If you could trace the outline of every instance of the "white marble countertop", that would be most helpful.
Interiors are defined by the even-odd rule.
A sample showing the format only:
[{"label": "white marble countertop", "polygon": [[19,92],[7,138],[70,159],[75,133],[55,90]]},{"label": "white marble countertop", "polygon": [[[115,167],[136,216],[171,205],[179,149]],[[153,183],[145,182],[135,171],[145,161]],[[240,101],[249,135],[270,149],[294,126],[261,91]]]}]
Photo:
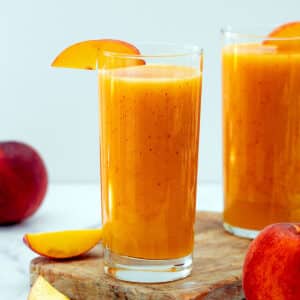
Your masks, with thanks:
[{"label": "white marble countertop", "polygon": [[[29,288],[29,263],[36,255],[23,245],[22,238],[25,232],[51,231],[56,230],[94,227],[100,224],[100,190],[98,185],[94,184],[50,184],[47,195],[42,206],[33,217],[18,225],[0,227],[0,299],[15,300],[23,300],[27,299]],[[207,184],[199,184],[197,196],[197,210],[203,210],[222,211],[222,190],[221,185],[217,184],[205,183]]]}]

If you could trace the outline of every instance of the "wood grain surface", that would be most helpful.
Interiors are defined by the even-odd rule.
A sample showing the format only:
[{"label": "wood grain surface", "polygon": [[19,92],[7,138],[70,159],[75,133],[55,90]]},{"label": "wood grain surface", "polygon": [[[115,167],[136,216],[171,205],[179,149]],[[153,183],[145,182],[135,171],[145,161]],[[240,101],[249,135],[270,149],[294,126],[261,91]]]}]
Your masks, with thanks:
[{"label": "wood grain surface", "polygon": [[235,237],[224,232],[221,221],[221,214],[209,212],[198,212],[197,216],[195,240],[194,259],[192,275],[184,279],[169,283],[157,284],[137,284],[118,281],[104,274],[103,270],[102,249],[100,245],[96,247],[86,255],[77,259],[60,261],[56,261],[41,257],[36,258],[32,260],[30,268],[31,284],[35,281],[38,275],[42,275],[59,290],[74,300],[92,300],[113,299],[136,300],[171,300],[175,299],[188,300],[213,300],[217,299],[228,300],[244,300],[241,284],[241,272],[244,255],[249,244],[248,240]]}]

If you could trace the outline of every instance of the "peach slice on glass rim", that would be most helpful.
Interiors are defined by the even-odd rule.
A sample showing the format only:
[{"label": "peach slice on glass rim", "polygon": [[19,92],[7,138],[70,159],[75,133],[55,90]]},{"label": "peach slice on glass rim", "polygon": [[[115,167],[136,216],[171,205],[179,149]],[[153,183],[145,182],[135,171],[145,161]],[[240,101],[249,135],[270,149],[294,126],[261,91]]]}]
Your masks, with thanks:
[{"label": "peach slice on glass rim", "polygon": [[63,50],[54,60],[50,66],[57,67],[74,68],[90,70],[94,70],[100,68],[104,66],[107,68],[116,68],[128,66],[142,65],[145,64],[144,60],[133,57],[134,58],[128,58],[112,57],[109,61],[105,58],[104,53],[105,51],[136,56],[140,55],[140,51],[133,45],[127,42],[119,40],[109,39],[101,39],[97,40],[89,40],[77,43],[70,46]]},{"label": "peach slice on glass rim", "polygon": [[28,298],[28,300],[71,300],[57,290],[46,280],[41,276],[38,276],[30,291]]},{"label": "peach slice on glass rim", "polygon": [[300,50],[300,21],[296,21],[294,22],[290,22],[282,25],[276,28],[269,34],[267,38],[263,43],[265,45],[271,45],[275,46],[280,50],[288,51],[289,50]]},{"label": "peach slice on glass rim", "polygon": [[102,238],[102,229],[88,229],[86,230],[73,230],[52,232],[34,233],[29,233],[24,235],[23,240],[26,245],[33,251],[40,255],[51,258],[57,259],[61,259],[72,258],[81,255],[85,253],[94,247]]}]

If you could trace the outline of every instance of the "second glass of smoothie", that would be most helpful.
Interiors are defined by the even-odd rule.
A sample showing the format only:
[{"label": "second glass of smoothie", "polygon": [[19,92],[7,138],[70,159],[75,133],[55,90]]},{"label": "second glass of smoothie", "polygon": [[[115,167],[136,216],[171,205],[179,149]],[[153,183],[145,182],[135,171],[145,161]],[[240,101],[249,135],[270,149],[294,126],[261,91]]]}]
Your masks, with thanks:
[{"label": "second glass of smoothie", "polygon": [[[141,55],[128,55],[108,52],[104,53],[108,68],[99,70],[101,169],[102,218],[105,231],[103,242],[104,248],[105,271],[116,278],[129,281],[142,282],[159,282],[176,280],[190,274],[192,266],[192,255],[194,240],[194,230],[196,195],[200,112],[200,101],[202,77],[202,53],[197,47],[179,47],[172,45],[140,45]],[[114,60],[122,61],[123,68],[109,69],[109,65],[115,65]]]},{"label": "second glass of smoothie", "polygon": [[[223,148],[224,170],[224,225],[227,230],[237,235],[252,238],[268,224],[280,222],[300,222],[300,49],[289,47],[289,42],[298,38],[282,38],[278,41],[265,35],[253,35],[241,33],[228,29],[223,32],[225,44],[222,51],[223,109]],[[282,49],[276,45],[286,45]]]}]

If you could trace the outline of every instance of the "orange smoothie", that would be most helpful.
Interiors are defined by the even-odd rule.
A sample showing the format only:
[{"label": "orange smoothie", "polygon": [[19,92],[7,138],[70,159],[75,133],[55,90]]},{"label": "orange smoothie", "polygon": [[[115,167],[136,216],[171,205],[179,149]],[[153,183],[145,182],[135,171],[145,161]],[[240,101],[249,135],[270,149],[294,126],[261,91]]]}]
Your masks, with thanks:
[{"label": "orange smoothie", "polygon": [[104,245],[116,254],[145,259],[166,259],[183,257],[190,254],[193,248],[197,171],[199,130],[201,75],[199,71],[191,67],[164,65],[146,65],[105,71],[99,74],[100,92],[100,110],[102,205],[102,219],[105,230]]},{"label": "orange smoothie", "polygon": [[296,221],[300,223],[300,52],[277,51],[274,46],[265,46],[258,44],[238,44],[227,46],[223,50],[223,127],[224,147],[223,151],[224,159],[224,195],[225,199],[224,222],[236,227],[247,229],[259,230],[271,223]]}]

